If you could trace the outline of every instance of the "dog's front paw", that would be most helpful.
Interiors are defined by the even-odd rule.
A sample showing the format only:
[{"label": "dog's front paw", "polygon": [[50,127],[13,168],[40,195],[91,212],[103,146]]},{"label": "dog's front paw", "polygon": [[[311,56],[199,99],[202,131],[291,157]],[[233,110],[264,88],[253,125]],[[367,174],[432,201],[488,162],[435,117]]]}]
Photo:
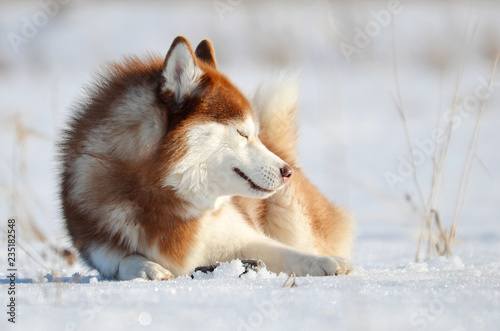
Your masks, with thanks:
[{"label": "dog's front paw", "polygon": [[335,259],[338,264],[339,267],[334,274],[337,275],[346,275],[350,273],[353,269],[353,267],[351,263],[347,259],[337,256],[329,256],[330,258]]},{"label": "dog's front paw", "polygon": [[148,280],[169,280],[174,278],[174,275],[169,271],[165,269],[160,265],[154,262],[150,261],[143,257],[139,255],[133,255],[126,257],[120,261],[117,278],[120,280],[130,280],[140,278]]},{"label": "dog's front paw", "polygon": [[308,275],[313,276],[320,276],[337,275],[348,274],[352,269],[352,267],[346,259],[335,256],[325,256],[303,255],[298,258],[293,260],[288,263],[288,268],[290,272],[294,272],[298,276],[304,276]]}]

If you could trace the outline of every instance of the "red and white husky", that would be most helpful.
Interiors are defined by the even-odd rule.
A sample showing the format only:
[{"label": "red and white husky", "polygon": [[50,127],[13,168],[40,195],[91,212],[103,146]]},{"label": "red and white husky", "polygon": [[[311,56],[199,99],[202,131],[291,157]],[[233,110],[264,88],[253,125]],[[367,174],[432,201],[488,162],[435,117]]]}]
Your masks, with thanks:
[{"label": "red and white husky", "polygon": [[317,276],[344,274],[350,271],[349,259],[353,242],[352,219],[346,211],[329,203],[305,177],[297,166],[295,113],[298,95],[297,83],[285,79],[260,86],[251,102],[217,69],[212,44],[207,40],[202,41],[194,52],[189,42],[183,37],[176,37],[165,59],[150,57],[142,60],[134,57],[109,66],[102,76],[89,90],[87,99],[80,103],[61,142],[62,165],[61,198],[67,228],[75,246],[89,266],[95,268],[106,278],[124,280],[139,278],[162,280],[188,274],[199,266],[235,259],[260,259],[272,271]]}]

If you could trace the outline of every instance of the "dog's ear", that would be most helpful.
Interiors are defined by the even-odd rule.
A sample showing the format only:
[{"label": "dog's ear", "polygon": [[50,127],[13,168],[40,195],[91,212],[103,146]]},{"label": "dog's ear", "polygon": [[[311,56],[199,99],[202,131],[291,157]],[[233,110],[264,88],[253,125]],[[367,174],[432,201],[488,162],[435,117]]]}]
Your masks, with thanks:
[{"label": "dog's ear", "polygon": [[215,69],[216,69],[216,65],[215,54],[211,41],[207,39],[206,39],[202,41],[201,41],[199,45],[197,46],[196,51],[195,53],[197,57]]},{"label": "dog's ear", "polygon": [[184,99],[190,95],[191,93],[198,85],[200,77],[203,73],[196,63],[195,55],[189,42],[184,36],[177,36],[173,42],[167,55],[163,65],[162,74],[161,93],[164,98],[167,95],[174,98],[174,102],[178,104],[182,103]]}]

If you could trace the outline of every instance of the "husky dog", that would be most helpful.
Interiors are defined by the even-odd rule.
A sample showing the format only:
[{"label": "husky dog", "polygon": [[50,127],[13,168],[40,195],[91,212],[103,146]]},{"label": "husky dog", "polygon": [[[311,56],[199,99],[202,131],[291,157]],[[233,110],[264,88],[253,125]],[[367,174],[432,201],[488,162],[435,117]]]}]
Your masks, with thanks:
[{"label": "husky dog", "polygon": [[271,271],[316,276],[347,274],[351,269],[349,262],[353,240],[353,225],[350,215],[342,208],[332,205],[306,178],[297,166],[295,113],[298,95],[297,83],[283,80],[262,85],[255,93],[251,102],[217,69],[213,47],[209,40],[203,40],[194,51],[186,38],[179,36],[173,42],[164,60],[153,56],[142,59],[131,57],[109,66],[89,89],[86,99],[79,103],[60,142],[61,170],[60,196],[67,229],[75,246],[86,263],[109,279],[127,280],[137,278],[164,280],[191,273],[196,267],[234,259],[260,259]]}]

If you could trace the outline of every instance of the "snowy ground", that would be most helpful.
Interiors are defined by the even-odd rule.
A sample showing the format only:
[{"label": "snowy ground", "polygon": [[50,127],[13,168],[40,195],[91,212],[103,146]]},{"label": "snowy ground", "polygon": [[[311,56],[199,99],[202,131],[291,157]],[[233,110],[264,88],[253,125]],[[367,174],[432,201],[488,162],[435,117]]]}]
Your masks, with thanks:
[{"label": "snowy ground", "polygon": [[[442,115],[451,108],[461,62],[463,66],[458,103],[463,107],[471,101],[454,132],[438,206],[444,227],[450,227],[464,162],[480,105],[472,103],[478,89],[484,93],[496,52],[500,49],[499,2],[404,1],[386,2],[262,1],[108,2],[68,0],[44,25],[39,2],[13,1],[0,3],[0,213],[5,231],[8,217],[17,219],[18,233],[17,325],[8,324],[5,312],[0,320],[0,330],[22,330],[159,329],[230,329],[327,330],[497,330],[500,322],[500,129],[499,73],[495,74],[482,121],[467,198],[452,259],[434,258],[425,263],[414,263],[419,234],[422,205],[412,175],[403,177],[398,168],[410,157],[404,127],[394,101],[399,85],[412,141],[427,142]],[[358,231],[354,273],[346,277],[298,278],[296,288],[281,288],[288,276],[264,272],[239,277],[241,266],[235,261],[208,277],[182,278],[167,282],[105,282],[78,262],[70,266],[49,247],[66,248],[56,201],[54,142],[72,104],[93,70],[103,63],[126,54],[144,54],[148,49],[165,54],[173,38],[182,33],[194,43],[209,37],[214,43],[219,68],[245,90],[275,71],[291,67],[302,72],[300,115],[302,165],[310,178],[331,199],[351,209],[356,216]],[[425,198],[429,195],[433,155],[420,148],[425,156],[417,171]],[[3,308],[9,302],[6,252],[0,254],[0,293]],[[23,26],[35,18],[40,26],[29,34],[16,51],[8,38],[10,32],[23,36]],[[391,187],[383,175],[389,172],[402,176],[402,181]],[[371,27],[371,36],[360,41],[357,31]],[[345,57],[346,45],[356,46],[356,51]],[[0,233],[0,247],[6,247],[6,234]],[[30,223],[42,230],[37,237]]]}]

